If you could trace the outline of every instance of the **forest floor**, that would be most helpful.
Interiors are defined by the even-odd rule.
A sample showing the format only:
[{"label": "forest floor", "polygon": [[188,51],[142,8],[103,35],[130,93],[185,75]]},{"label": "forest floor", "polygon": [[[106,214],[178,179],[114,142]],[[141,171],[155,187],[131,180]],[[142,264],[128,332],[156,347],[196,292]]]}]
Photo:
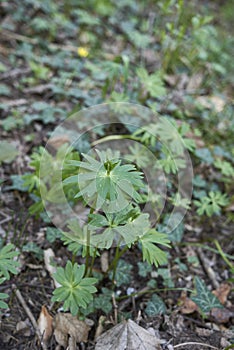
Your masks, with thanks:
[{"label": "forest floor", "polygon": [[[199,128],[201,135],[190,137],[195,140],[198,148],[204,150],[193,157],[194,176],[204,180],[208,191],[216,187],[230,198],[230,203],[215,216],[198,216],[195,205],[188,211],[177,233],[178,237],[172,244],[169,254],[168,265],[157,268],[148,268],[142,262],[139,249],[130,249],[123,258],[127,266],[131,263],[130,280],[115,288],[123,298],[109,300],[113,308],[105,313],[100,307],[88,316],[93,322],[87,343],[77,344],[77,349],[95,349],[95,336],[101,317],[105,317],[103,331],[112,328],[118,320],[130,318],[142,327],[155,333],[160,340],[162,349],[234,349],[234,338],[233,269],[229,265],[233,263],[234,199],[233,179],[228,175],[223,178],[213,164],[215,152],[233,165],[233,93],[234,81],[230,63],[232,39],[230,28],[232,7],[217,1],[208,3],[207,8],[197,1],[185,13],[188,22],[176,22],[178,6],[162,10],[162,2],[147,1],[148,6],[143,6],[143,0],[136,6],[134,1],[122,1],[124,7],[105,1],[87,1],[86,5],[73,5],[72,1],[57,2],[24,0],[19,3],[3,1],[0,5],[1,26],[0,35],[0,90],[1,100],[0,139],[12,145],[17,154],[9,159],[0,158],[1,198],[0,203],[0,247],[9,242],[13,243],[19,252],[20,271],[0,286],[0,292],[9,293],[8,309],[0,311],[0,349],[9,350],[41,349],[35,327],[15,290],[20,292],[33,317],[38,320],[43,304],[54,318],[58,311],[51,299],[54,288],[54,282],[44,261],[45,251],[52,248],[58,265],[71,256],[60,240],[53,236],[57,232],[49,229],[55,227],[43,216],[30,215],[29,208],[33,203],[33,197],[22,185],[22,176],[31,172],[30,155],[41,146],[45,146],[53,131],[72,111],[90,107],[103,102],[131,102],[148,106],[157,106],[158,112],[166,114],[177,120],[189,122],[192,128]],[[205,316],[190,298],[195,276],[199,276],[220,301],[224,308],[213,308]],[[135,66],[144,65],[149,75],[160,69],[162,75],[159,85],[166,90],[166,97],[159,88],[162,98],[156,99],[154,92],[145,92],[136,79]],[[155,315],[144,312],[154,292],[160,296],[166,306],[166,311]],[[197,5],[200,12],[196,14],[196,19],[206,18],[201,39],[191,33],[190,23]],[[48,350],[56,349],[57,344],[53,335],[46,346]],[[188,37],[181,43],[178,32],[182,28]],[[104,280],[98,288],[110,287],[109,280]],[[65,142],[62,136],[57,141],[56,149]],[[168,47],[174,42],[177,48],[169,53]],[[128,288],[135,292],[134,296],[127,297]],[[114,258],[111,250],[108,256],[109,262]],[[126,63],[125,56],[130,57],[130,66]],[[174,29],[169,29],[168,23],[173,23]],[[197,191],[207,189],[198,185]],[[101,273],[101,268],[98,264],[95,269]],[[161,23],[157,16],[157,10],[161,17]],[[78,262],[85,262],[80,256]],[[209,12],[213,18],[208,20]],[[222,14],[219,19],[216,13]]]}]

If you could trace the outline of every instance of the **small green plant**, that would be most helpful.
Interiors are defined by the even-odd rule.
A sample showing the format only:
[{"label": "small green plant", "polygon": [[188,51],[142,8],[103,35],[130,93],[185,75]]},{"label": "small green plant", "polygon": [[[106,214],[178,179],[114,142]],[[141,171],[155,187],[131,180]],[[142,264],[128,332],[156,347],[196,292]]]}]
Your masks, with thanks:
[{"label": "small green plant", "polygon": [[[63,166],[63,179],[69,176],[75,169],[71,165],[67,168],[65,163],[69,160],[79,160],[79,153],[75,150],[67,153],[68,148],[68,144],[64,144],[64,145],[60,147],[56,154],[55,161],[52,155],[45,149],[41,147],[31,155],[31,161],[29,165],[34,169],[33,173],[22,175],[23,185],[28,192],[32,194],[32,198],[34,202],[29,209],[29,213],[38,215],[44,211],[42,196],[44,200],[48,200],[52,202],[58,200],[59,193],[59,189],[61,189],[61,184],[59,176],[63,161],[65,162]],[[74,193],[72,188],[70,192],[70,188],[71,187],[67,186],[66,193],[69,199],[74,200]],[[47,190],[49,186],[50,190]]]},{"label": "small green plant", "polygon": [[[19,252],[15,251],[15,246],[12,244],[6,244],[0,251],[0,284],[3,284],[5,281],[10,279],[10,273],[14,274],[18,274],[17,267],[19,267],[19,263],[13,259],[18,256],[18,253]],[[7,303],[2,300],[9,298],[8,297],[10,296],[8,294],[4,293],[0,293],[0,309],[7,309],[8,307]]]},{"label": "small green plant", "polygon": [[[69,165],[78,169],[77,175],[69,176],[63,181],[64,185],[74,185],[79,187],[74,197],[82,200],[89,209],[88,221],[82,228],[77,220],[70,221],[68,225],[70,232],[62,232],[62,239],[74,255],[81,254],[86,260],[85,265],[79,266],[68,261],[65,269],[59,267],[54,278],[62,285],[54,291],[53,301],[64,301],[64,308],[75,314],[82,312],[82,308],[86,307],[92,299],[92,294],[97,290],[93,285],[98,280],[90,277],[93,273],[94,264],[101,251],[108,249],[115,250],[114,257],[107,272],[114,285],[119,285],[121,278],[121,269],[125,269],[127,265],[122,266],[122,260],[120,259],[127,250],[138,246],[142,253],[143,261],[147,261],[150,265],[154,264],[156,266],[167,263],[167,254],[160,246],[170,247],[167,234],[159,233],[155,228],[151,228],[149,214],[142,212],[140,206],[145,187],[142,173],[137,170],[134,164],[123,163],[118,152],[106,151],[99,151],[92,156],[83,153],[83,161],[70,160]],[[126,275],[126,271],[122,274]]]},{"label": "small green plant", "polygon": [[69,261],[68,261],[65,268],[59,267],[56,272],[54,278],[62,285],[54,291],[54,295],[51,301],[64,301],[63,307],[65,311],[70,310],[73,315],[77,315],[80,307],[86,308],[92,299],[92,293],[94,293],[98,290],[92,285],[98,282],[96,278],[84,278],[85,269],[85,265],[78,266],[76,262],[73,266],[73,264]]},{"label": "small green plant", "polygon": [[200,198],[199,200],[194,200],[194,204],[198,207],[197,212],[200,215],[204,215],[204,214],[210,217],[214,214],[220,214],[221,208],[222,207],[226,206],[229,202],[229,201],[226,194],[222,194],[222,193],[218,191],[214,192],[215,191],[210,191],[208,195]]}]

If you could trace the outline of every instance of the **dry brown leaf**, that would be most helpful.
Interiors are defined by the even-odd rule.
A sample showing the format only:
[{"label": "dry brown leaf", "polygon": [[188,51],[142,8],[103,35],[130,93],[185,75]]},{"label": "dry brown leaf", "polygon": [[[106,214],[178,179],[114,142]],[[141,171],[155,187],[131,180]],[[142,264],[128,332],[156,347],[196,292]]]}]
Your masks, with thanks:
[{"label": "dry brown leaf", "polygon": [[16,332],[22,332],[22,333],[25,337],[29,337],[31,335],[30,324],[29,320],[27,318],[25,321],[21,321],[17,322],[16,327]]},{"label": "dry brown leaf", "polygon": [[54,325],[54,333],[57,343],[65,348],[69,345],[74,344],[82,342],[87,342],[88,338],[88,334],[91,327],[91,322],[88,322],[91,320],[88,320],[84,322],[79,320],[75,317],[68,313],[59,313],[55,316]]},{"label": "dry brown leaf", "polygon": [[53,331],[53,318],[49,313],[46,307],[43,304],[37,323],[38,323],[38,327],[45,343],[47,343],[52,335]]},{"label": "dry brown leaf", "polygon": [[210,337],[214,331],[211,329],[197,327],[195,328],[196,334],[200,337]]},{"label": "dry brown leaf", "polygon": [[186,292],[182,292],[179,300],[181,307],[180,305],[180,310],[182,314],[190,314],[196,311],[198,311],[198,307],[192,300],[187,297]]},{"label": "dry brown leaf", "polygon": [[203,79],[204,75],[200,73],[195,73],[197,74],[193,74],[189,80],[186,88],[187,91],[191,90],[195,90],[199,89],[203,81]]},{"label": "dry brown leaf", "polygon": [[214,109],[217,113],[221,112],[224,108],[226,102],[225,101],[225,100],[218,96],[198,96],[196,99],[196,100],[199,104],[205,108],[210,109]]},{"label": "dry brown leaf", "polygon": [[103,273],[104,271],[104,273],[108,271],[109,265],[109,256],[108,251],[104,251],[101,255],[100,259],[101,263],[101,269]]},{"label": "dry brown leaf", "polygon": [[131,350],[135,349],[142,350],[161,350],[160,342],[161,341],[145,329],[141,327],[131,320],[129,320],[122,323],[118,324],[114,327],[103,334],[97,339],[97,343],[94,350],[124,350],[122,349]]},{"label": "dry brown leaf", "polygon": [[178,76],[176,75],[166,75],[165,74],[164,79],[168,85],[173,87],[177,84],[178,78]]},{"label": "dry brown leaf", "polygon": [[63,145],[66,143],[70,144],[70,139],[68,135],[61,135],[59,136],[55,136],[49,139],[47,143],[47,146],[51,147],[52,149],[57,150]]},{"label": "dry brown leaf", "polygon": [[234,317],[234,311],[232,311],[226,308],[213,308],[211,311],[211,315],[214,319],[216,323],[225,323],[229,322],[230,318],[233,317]]},{"label": "dry brown leaf", "polygon": [[57,288],[61,286],[58,282],[54,279],[53,274],[56,272],[57,268],[51,264],[51,262],[55,257],[55,255],[52,249],[51,248],[47,248],[49,249],[44,250],[44,260],[45,266],[47,270],[50,274],[53,279],[55,287]]},{"label": "dry brown leaf", "polygon": [[99,319],[97,328],[96,329],[94,340],[96,341],[99,336],[103,333],[103,326],[104,322],[106,319],[105,315],[104,317],[102,314]]},{"label": "dry brown leaf", "polygon": [[226,283],[222,283],[217,289],[213,291],[213,294],[219,299],[220,303],[224,305],[226,303],[227,299],[228,296],[231,290],[231,288],[230,284]]}]

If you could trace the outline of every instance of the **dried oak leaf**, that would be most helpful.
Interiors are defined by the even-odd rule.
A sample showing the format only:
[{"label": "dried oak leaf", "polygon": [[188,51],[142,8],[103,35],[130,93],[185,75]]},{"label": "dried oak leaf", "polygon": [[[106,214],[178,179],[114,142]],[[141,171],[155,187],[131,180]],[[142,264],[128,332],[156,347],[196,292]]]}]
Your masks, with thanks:
[{"label": "dried oak leaf", "polygon": [[75,317],[68,313],[59,313],[55,316],[54,325],[54,333],[57,343],[67,349],[68,343],[74,343],[87,342],[88,336],[89,331],[91,327],[87,323],[79,320]]},{"label": "dried oak leaf", "polygon": [[190,314],[196,311],[198,311],[198,306],[189,298],[187,296],[186,292],[182,292],[179,301],[180,306],[180,310],[182,314]]},{"label": "dried oak leaf", "polygon": [[45,343],[47,343],[52,335],[53,331],[53,318],[49,313],[46,307],[43,304],[37,323],[38,323],[38,327]]},{"label": "dried oak leaf", "polygon": [[97,343],[94,350],[114,350],[112,349],[119,350],[131,350],[135,349],[140,350],[161,350],[160,340],[143,328],[138,325],[132,320],[129,320],[117,325],[103,334],[97,339]]},{"label": "dried oak leaf", "polygon": [[225,303],[226,305],[227,299],[227,298],[231,290],[231,285],[227,283],[222,283],[214,292],[213,290],[213,294],[219,299],[220,303],[224,305]]},{"label": "dried oak leaf", "polygon": [[213,308],[211,311],[211,315],[215,321],[217,323],[222,324],[220,323],[225,323],[229,322],[230,318],[234,317],[234,310],[232,310],[225,308]]}]

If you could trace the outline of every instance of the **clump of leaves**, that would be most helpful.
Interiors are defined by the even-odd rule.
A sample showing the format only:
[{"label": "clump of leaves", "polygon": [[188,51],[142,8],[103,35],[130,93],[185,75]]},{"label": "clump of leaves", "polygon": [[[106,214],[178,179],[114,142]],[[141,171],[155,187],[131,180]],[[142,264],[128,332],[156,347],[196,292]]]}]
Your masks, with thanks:
[{"label": "clump of leaves", "polygon": [[57,282],[61,284],[61,287],[58,287],[53,293],[52,301],[64,301],[63,307],[65,311],[70,310],[73,316],[77,315],[80,307],[86,308],[92,299],[92,294],[98,290],[93,285],[97,282],[97,278],[90,278],[84,277],[85,269],[85,265],[78,266],[76,262],[73,266],[70,261],[68,261],[65,268],[59,267],[54,275]]},{"label": "clump of leaves", "polygon": [[222,207],[226,206],[229,202],[229,201],[226,194],[222,194],[222,193],[218,191],[214,192],[215,191],[210,191],[208,195],[208,196],[201,197],[199,200],[194,200],[194,204],[198,207],[197,212],[200,215],[204,215],[204,214],[210,217],[214,214],[220,214],[221,208]]},{"label": "clump of leaves", "polygon": [[[32,194],[32,199],[36,202],[30,206],[29,210],[30,214],[40,214],[44,209],[43,201],[57,202],[61,199],[59,199],[61,188],[61,181],[60,176],[64,179],[69,176],[74,170],[73,166],[66,167],[67,162],[72,159],[79,160],[79,153],[75,150],[68,153],[69,145],[64,143],[57,151],[54,157],[45,149],[41,147],[31,155],[31,161],[29,165],[34,169],[33,173],[26,174],[22,176],[24,182],[23,186]],[[69,185],[66,189],[67,196],[69,196],[70,190]],[[71,196],[69,199],[70,200],[74,199],[74,195],[73,190]],[[61,168],[63,168],[63,173],[61,173]],[[19,190],[22,190],[20,186]]]},{"label": "clump of leaves", "polygon": [[150,265],[154,264],[156,267],[167,262],[167,256],[160,246],[170,247],[167,234],[157,232],[157,230],[151,227],[149,214],[141,212],[140,205],[145,185],[143,181],[143,174],[132,164],[123,163],[116,152],[106,151],[97,151],[98,159],[84,153],[82,161],[71,160],[67,163],[75,169],[75,174],[67,177],[63,183],[70,186],[79,183],[79,188],[75,196],[83,201],[90,209],[87,224],[82,226],[75,220],[69,222],[68,227],[71,231],[62,233],[62,240],[74,254],[80,254],[86,259],[86,263],[80,267],[68,261],[65,269],[59,268],[54,277],[62,286],[54,291],[53,301],[63,301],[65,310],[71,310],[72,314],[77,314],[80,308],[85,309],[91,300],[91,294],[97,290],[93,285],[97,280],[89,277],[92,273],[92,269],[96,258],[103,249],[115,249],[115,256],[108,270],[109,277],[115,285],[119,286],[124,283],[129,283],[130,273],[132,266],[127,264],[120,258],[128,249],[138,244],[142,252],[143,260],[147,261]]},{"label": "clump of leaves", "polygon": [[[15,250],[15,246],[12,244],[6,244],[0,251],[0,284],[4,283],[5,281],[10,279],[10,273],[14,274],[18,274],[17,267],[19,267],[19,263],[13,259],[18,256],[18,252],[16,251]],[[7,302],[6,304],[3,300],[9,298],[8,294],[4,293],[0,293],[0,308],[2,308],[7,309],[8,307]]]}]

